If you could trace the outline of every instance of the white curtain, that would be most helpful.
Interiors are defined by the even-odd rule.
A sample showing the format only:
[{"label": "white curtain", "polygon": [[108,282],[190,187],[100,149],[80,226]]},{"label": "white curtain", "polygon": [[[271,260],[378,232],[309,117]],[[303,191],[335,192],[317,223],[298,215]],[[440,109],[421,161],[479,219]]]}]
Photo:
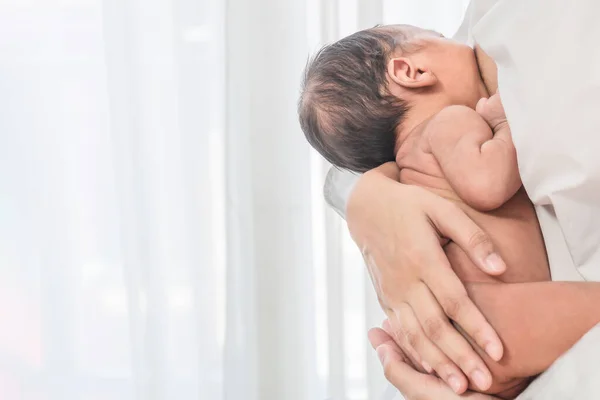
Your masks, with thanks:
[{"label": "white curtain", "polygon": [[460,22],[466,0],[384,1],[352,0],[0,0],[0,398],[11,400],[239,400],[377,399],[385,387],[380,368],[366,342],[366,330],[382,320],[359,255],[347,235],[343,222],[326,208],[320,192],[327,165],[308,148],[298,126],[295,107],[301,73],[308,54],[326,42],[377,23],[411,23],[436,28],[449,36]]}]

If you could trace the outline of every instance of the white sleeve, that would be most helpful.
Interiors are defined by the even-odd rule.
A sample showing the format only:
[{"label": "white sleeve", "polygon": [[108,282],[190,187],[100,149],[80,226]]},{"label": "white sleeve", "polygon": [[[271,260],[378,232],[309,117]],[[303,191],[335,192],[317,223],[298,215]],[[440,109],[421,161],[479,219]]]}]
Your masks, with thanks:
[{"label": "white sleeve", "polygon": [[341,217],[345,219],[347,205],[350,194],[354,187],[360,175],[354,173],[346,170],[341,170],[335,167],[331,167],[327,175],[324,186],[324,196],[326,201]]},{"label": "white sleeve", "polygon": [[527,388],[516,400],[565,400],[596,399],[600,398],[600,368],[598,368],[598,360],[600,360],[600,326],[598,325],[592,329],[564,355],[560,358],[546,371],[530,384]]}]

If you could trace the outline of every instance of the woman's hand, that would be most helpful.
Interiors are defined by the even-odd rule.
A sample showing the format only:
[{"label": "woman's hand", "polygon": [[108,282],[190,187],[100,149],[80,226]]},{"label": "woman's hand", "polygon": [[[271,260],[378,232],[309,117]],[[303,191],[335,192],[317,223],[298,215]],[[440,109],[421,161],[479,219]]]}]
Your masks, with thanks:
[{"label": "woman's hand", "polygon": [[413,363],[428,372],[434,371],[457,393],[463,393],[469,386],[465,374],[478,389],[487,390],[492,382],[490,372],[483,361],[466,340],[451,324],[450,320],[455,321],[483,349],[495,360],[501,359],[503,351],[502,345],[496,333],[470,299],[463,285],[453,271],[441,246],[447,238],[459,245],[482,270],[490,274],[501,274],[507,268],[496,253],[488,236],[454,204],[424,189],[395,182],[399,171],[395,163],[388,163],[363,175],[357,184],[349,200],[347,215],[348,226],[353,238],[363,253],[381,305],[389,318],[394,339]]},{"label": "woman's hand", "polygon": [[482,400],[493,400],[498,398],[487,395],[472,392],[468,392],[460,396],[451,391],[440,379],[432,375],[424,374],[417,371],[409,365],[409,361],[390,335],[385,331],[379,328],[374,328],[369,331],[369,339],[374,349],[376,349],[378,355],[383,366],[386,378],[391,383],[402,393],[406,400],[411,400],[415,399],[424,400],[457,400],[461,399]]}]

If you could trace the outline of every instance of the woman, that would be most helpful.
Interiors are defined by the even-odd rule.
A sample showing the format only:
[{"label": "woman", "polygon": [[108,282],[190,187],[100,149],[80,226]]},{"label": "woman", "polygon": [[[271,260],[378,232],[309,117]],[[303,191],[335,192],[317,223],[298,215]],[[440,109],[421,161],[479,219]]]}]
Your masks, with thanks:
[{"label": "woman", "polygon": [[[536,208],[544,234],[554,280],[600,280],[600,212],[595,206],[600,203],[600,190],[595,190],[600,179],[600,166],[593,150],[600,148],[595,130],[600,124],[594,74],[600,67],[592,52],[600,32],[593,18],[599,6],[592,0],[580,1],[562,10],[543,0],[520,1],[516,0],[484,1],[474,0],[470,24],[475,39],[499,65],[500,88],[518,153],[522,180]],[[452,348],[465,349],[460,354],[446,357],[450,376],[459,376],[464,389],[466,377],[485,367],[480,357],[450,323],[446,315],[458,323],[483,348],[490,348],[492,353],[502,346],[494,331],[453,274],[439,244],[439,235],[450,238],[464,249],[481,269],[490,273],[499,273],[487,262],[494,253],[491,241],[468,217],[444,200],[424,190],[398,184],[391,179],[394,173],[383,167],[363,175],[350,195],[347,207],[348,225],[354,239],[363,252],[370,268],[390,284],[385,287],[395,289],[377,293],[394,327],[416,327],[397,336],[402,352],[414,361],[429,364],[440,360],[425,360],[404,338],[410,337],[412,343],[433,343],[447,356]],[[372,332],[371,338],[386,366],[386,375],[400,390],[409,395],[419,392],[419,398],[444,399],[457,398],[451,390],[434,378],[409,368],[384,331]],[[494,66],[479,52],[482,75],[491,93],[496,85]],[[421,328],[421,321],[434,321],[435,330]],[[593,398],[591,393],[578,393],[578,398]]]}]

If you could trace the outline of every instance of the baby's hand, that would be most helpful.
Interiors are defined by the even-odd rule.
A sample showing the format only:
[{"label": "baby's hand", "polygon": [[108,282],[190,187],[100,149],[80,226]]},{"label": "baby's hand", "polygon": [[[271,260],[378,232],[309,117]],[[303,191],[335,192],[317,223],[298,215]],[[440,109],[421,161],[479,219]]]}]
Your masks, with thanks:
[{"label": "baby's hand", "polygon": [[480,99],[476,106],[476,110],[481,116],[490,126],[495,133],[501,126],[507,123],[505,112],[500,98],[500,95],[497,93],[488,98],[484,98]]}]

